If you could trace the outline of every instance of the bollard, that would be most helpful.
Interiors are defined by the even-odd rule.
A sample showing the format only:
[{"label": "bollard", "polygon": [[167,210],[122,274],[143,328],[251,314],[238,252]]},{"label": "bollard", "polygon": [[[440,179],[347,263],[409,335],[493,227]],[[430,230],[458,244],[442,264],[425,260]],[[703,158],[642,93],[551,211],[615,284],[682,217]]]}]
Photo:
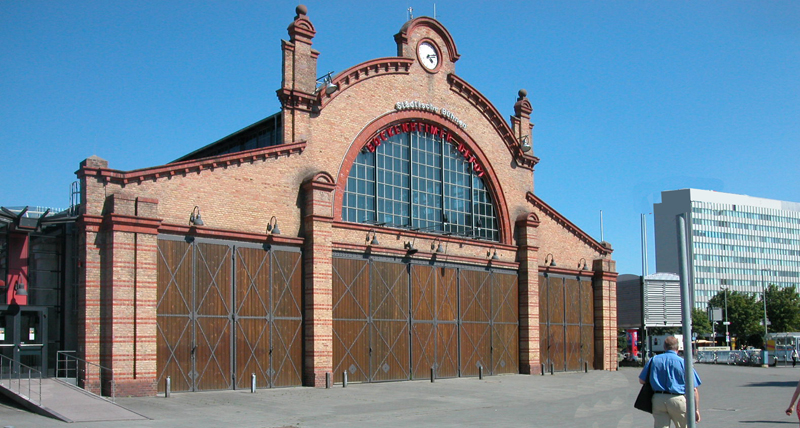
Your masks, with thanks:
[{"label": "bollard", "polygon": [[326,389],[330,389],[331,387],[331,374],[330,372],[326,372],[325,375],[325,387]]},{"label": "bollard", "polygon": [[256,391],[256,374],[254,373],[252,373],[251,378],[251,393],[255,393]]},{"label": "bollard", "polygon": [[346,388],[348,383],[348,375],[346,369],[343,373],[343,387]]},{"label": "bollard", "polygon": [[171,389],[171,377],[169,376],[167,376],[165,382],[165,398],[169,398],[170,397]]},{"label": "bollard", "polygon": [[543,376],[544,376],[546,371],[545,370],[545,364],[543,363],[541,363],[541,373],[539,373]]},{"label": "bollard", "polygon": [[552,362],[550,365],[550,374],[553,375],[554,375],[554,365]]},{"label": "bollard", "polygon": [[433,367],[431,367],[430,372],[430,379],[431,383],[434,383],[435,381],[435,368]]},{"label": "bollard", "polygon": [[478,367],[479,379],[480,380],[484,379],[483,378],[483,368],[484,367],[480,366]]},{"label": "bollard", "polygon": [[584,369],[585,373],[588,373],[588,362],[584,362]]}]

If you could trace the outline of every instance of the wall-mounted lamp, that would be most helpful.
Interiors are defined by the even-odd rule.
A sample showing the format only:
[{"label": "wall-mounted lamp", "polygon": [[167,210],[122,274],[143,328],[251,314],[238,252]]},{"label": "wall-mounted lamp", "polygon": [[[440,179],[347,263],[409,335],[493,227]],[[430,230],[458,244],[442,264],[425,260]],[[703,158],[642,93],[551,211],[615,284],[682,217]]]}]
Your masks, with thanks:
[{"label": "wall-mounted lamp", "polygon": [[[370,229],[367,234],[366,238],[365,243],[370,246],[376,246],[380,245],[378,239],[377,241],[376,233],[374,229]],[[372,239],[369,239],[371,235]]]},{"label": "wall-mounted lamp", "polygon": [[331,95],[339,89],[338,85],[332,83],[332,75],[335,71],[331,71],[320,77],[316,79],[318,85],[314,92],[319,93],[324,88],[325,95]]},{"label": "wall-mounted lamp", "polygon": [[[544,263],[545,266],[556,267],[557,265],[554,260],[553,254],[552,253],[548,253],[545,258]],[[549,264],[548,262],[549,259]]]},{"label": "wall-mounted lamp", "polygon": [[405,243],[404,241],[404,248],[406,251],[409,256],[418,252],[418,249],[414,247],[414,243],[410,241],[406,241]]},{"label": "wall-mounted lamp", "polygon": [[496,248],[493,245],[487,252],[487,258],[491,259],[492,260],[497,260],[499,259]]},{"label": "wall-mounted lamp", "polygon": [[278,225],[276,216],[272,216],[268,222],[267,226],[266,227],[266,233],[269,234],[274,235],[278,235],[281,233],[279,228]]},{"label": "wall-mounted lamp", "polygon": [[15,295],[20,296],[28,296],[28,292],[26,288],[24,283],[22,281],[18,281],[15,287]]},{"label": "wall-mounted lamp", "polygon": [[581,258],[579,261],[578,265],[578,269],[581,270],[588,270],[587,262],[585,258]]},{"label": "wall-mounted lamp", "polygon": [[532,148],[532,146],[530,142],[530,139],[528,135],[524,135],[521,140],[520,145],[521,150],[525,153],[529,152]]},{"label": "wall-mounted lamp", "polygon": [[[437,253],[443,253],[444,251],[443,244],[442,246],[442,241],[438,238],[436,238],[431,244],[431,250],[436,252]],[[438,245],[437,247],[437,243],[438,241]]]},{"label": "wall-mounted lamp", "polygon": [[195,206],[192,211],[191,215],[190,216],[189,223],[194,226],[204,226],[204,222],[201,218],[199,206]]}]

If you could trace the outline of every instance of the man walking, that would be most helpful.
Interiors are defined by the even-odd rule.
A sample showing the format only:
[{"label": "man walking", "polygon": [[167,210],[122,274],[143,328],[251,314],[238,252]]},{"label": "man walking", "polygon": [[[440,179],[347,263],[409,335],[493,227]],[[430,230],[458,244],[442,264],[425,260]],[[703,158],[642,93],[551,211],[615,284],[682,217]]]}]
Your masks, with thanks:
[{"label": "man walking", "polygon": [[[685,389],[685,372],[684,359],[678,356],[679,343],[677,338],[670,336],[664,340],[665,353],[653,357],[644,367],[639,376],[640,383],[644,384],[649,370],[649,381],[655,393],[652,399],[653,406],[654,428],[669,428],[671,420],[677,428],[685,428],[687,424]],[[695,419],[698,423],[701,419],[699,409],[699,395],[696,387],[701,384],[701,380],[694,370]]]}]

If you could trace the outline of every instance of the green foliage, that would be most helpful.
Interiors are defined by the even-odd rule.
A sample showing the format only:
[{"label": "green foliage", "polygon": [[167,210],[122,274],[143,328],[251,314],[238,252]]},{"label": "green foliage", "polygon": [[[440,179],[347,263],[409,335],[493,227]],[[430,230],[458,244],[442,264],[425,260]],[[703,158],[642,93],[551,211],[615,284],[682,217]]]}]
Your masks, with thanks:
[{"label": "green foliage", "polygon": [[[763,335],[763,326],[759,323],[763,318],[763,309],[762,302],[756,298],[754,294],[727,290],[727,318],[730,323],[729,328],[730,333],[739,338],[738,343],[741,345],[750,345],[757,346],[761,343],[754,343],[753,336]],[[725,308],[725,290],[722,290],[709,300],[709,307]]]},{"label": "green foliage", "polygon": [[699,335],[703,335],[710,334],[712,330],[710,321],[706,312],[700,309],[694,308],[691,315],[692,323],[692,331]]},{"label": "green foliage", "polygon": [[768,286],[766,292],[767,312],[767,316],[771,324],[768,326],[770,332],[788,332],[800,330],[800,297],[795,288],[779,288],[773,284]]}]

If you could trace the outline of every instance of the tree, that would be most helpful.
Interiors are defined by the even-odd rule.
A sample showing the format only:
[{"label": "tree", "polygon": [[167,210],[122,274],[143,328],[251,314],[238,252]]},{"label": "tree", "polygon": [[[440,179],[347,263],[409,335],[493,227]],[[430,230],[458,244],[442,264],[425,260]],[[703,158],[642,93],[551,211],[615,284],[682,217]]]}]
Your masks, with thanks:
[{"label": "tree", "polygon": [[692,331],[700,335],[706,335],[712,332],[711,324],[709,320],[708,316],[706,312],[700,309],[694,308],[691,313],[692,325]]},{"label": "tree", "polygon": [[766,293],[767,311],[767,316],[770,322],[769,331],[776,332],[785,332],[798,331],[800,328],[800,297],[795,288],[780,288],[773,284],[767,287]]},{"label": "tree", "polygon": [[759,333],[763,337],[763,327],[760,322],[763,317],[763,311],[762,302],[756,299],[754,294],[735,291],[724,290],[719,292],[709,300],[709,307],[725,308],[725,294],[727,291],[727,318],[730,323],[729,328],[730,333],[738,337],[740,341],[737,343],[759,346],[761,342],[757,340]]}]

